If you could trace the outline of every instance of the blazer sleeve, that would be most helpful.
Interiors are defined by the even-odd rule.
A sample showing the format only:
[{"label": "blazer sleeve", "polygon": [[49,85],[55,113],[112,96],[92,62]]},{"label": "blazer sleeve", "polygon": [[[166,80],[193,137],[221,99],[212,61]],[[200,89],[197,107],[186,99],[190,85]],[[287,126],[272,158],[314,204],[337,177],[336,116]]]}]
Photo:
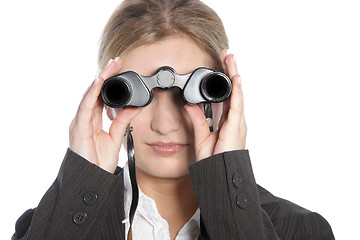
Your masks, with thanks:
[{"label": "blazer sleeve", "polygon": [[[48,239],[100,239],[99,233],[103,234],[101,239],[107,239],[103,236],[108,236],[108,239],[115,239],[113,235],[124,236],[123,228],[121,222],[123,219],[123,207],[119,207],[123,203],[122,198],[117,201],[111,201],[114,197],[121,196],[124,190],[123,185],[122,173],[111,174],[91,163],[77,154],[68,149],[56,179],[41,200],[37,208],[26,211],[18,220],[15,227],[16,231],[12,238],[13,240],[22,239],[35,239],[39,240]],[[117,203],[119,206],[112,206]],[[111,208],[116,208],[112,212]],[[116,229],[114,232],[110,229]]]},{"label": "blazer sleeve", "polygon": [[[201,214],[200,225],[201,223],[201,235],[199,239],[254,239],[258,240],[263,239],[333,239],[331,228],[321,216],[299,207],[292,203],[287,201],[283,201],[270,194],[265,194],[265,190],[260,192],[255,180],[251,164],[248,150],[238,150],[215,155],[197,162],[189,167],[194,189],[196,194]],[[260,199],[264,196],[266,199],[263,201]],[[327,234],[321,235],[322,232]],[[312,229],[308,229],[310,225]]]}]

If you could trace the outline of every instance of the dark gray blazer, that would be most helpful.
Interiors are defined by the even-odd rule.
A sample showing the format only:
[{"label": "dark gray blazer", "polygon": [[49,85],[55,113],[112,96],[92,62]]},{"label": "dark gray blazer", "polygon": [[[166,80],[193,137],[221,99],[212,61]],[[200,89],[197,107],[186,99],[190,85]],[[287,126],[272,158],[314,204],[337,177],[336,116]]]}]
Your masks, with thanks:
[{"label": "dark gray blazer", "polygon": [[[189,169],[201,214],[201,235],[199,239],[225,240],[234,239],[334,239],[330,225],[322,216],[298,206],[290,202],[276,197],[256,184],[251,165],[249,154],[247,150],[221,153],[193,164]],[[123,203],[124,193],[123,174],[122,169],[118,168],[115,174],[110,174],[68,149],[58,175],[54,182],[42,199],[37,208],[26,211],[18,220],[16,224],[16,231],[12,238],[13,240],[22,239],[50,240],[60,239],[79,240],[104,239],[108,240],[125,239],[124,224],[122,224],[124,217],[124,210]]]}]

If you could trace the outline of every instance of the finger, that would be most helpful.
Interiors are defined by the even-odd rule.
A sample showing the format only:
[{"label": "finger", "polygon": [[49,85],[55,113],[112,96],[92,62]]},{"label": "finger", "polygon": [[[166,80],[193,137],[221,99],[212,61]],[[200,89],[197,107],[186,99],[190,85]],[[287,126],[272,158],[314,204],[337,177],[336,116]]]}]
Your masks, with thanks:
[{"label": "finger", "polygon": [[[236,63],[230,58],[233,58],[233,56],[230,56],[226,61],[228,62],[229,68],[231,74],[236,74],[231,77],[232,86],[233,86],[231,97],[227,99],[227,100],[223,102],[223,112],[222,116],[220,120],[220,126],[225,121],[228,116],[229,111],[231,106],[231,101],[235,102],[237,98],[238,99],[237,95],[239,95],[237,89],[238,91],[238,87],[234,86],[237,84],[236,82],[238,78],[242,78],[237,74],[237,70]],[[234,99],[235,97],[235,101],[230,99]]]},{"label": "finger", "polygon": [[[106,79],[106,76],[109,74],[108,69],[109,69],[111,64],[114,62],[115,62],[115,63],[119,61],[120,64],[120,68],[121,66],[121,60],[120,62],[118,57],[114,60],[110,59],[103,71],[99,74],[96,75],[95,79],[92,84],[91,84],[83,95],[82,100],[83,102],[83,99],[87,96],[91,89],[94,85],[96,82],[97,78],[101,77],[100,76],[105,79]],[[116,71],[118,68],[118,66],[116,66]],[[102,75],[105,75],[105,78],[104,76]]]},{"label": "finger", "polygon": [[227,55],[228,50],[227,49],[223,49],[220,54],[219,56],[222,66],[224,73],[227,74],[227,67],[225,63],[225,59],[228,54]]},{"label": "finger", "polygon": [[93,129],[97,132],[101,130],[102,130],[102,122],[103,114],[104,104],[100,97],[98,97],[97,101],[92,111],[92,118],[91,120],[93,125]]},{"label": "finger", "polygon": [[219,130],[225,121],[227,119],[230,106],[230,99],[227,99],[227,100],[223,102],[223,106],[222,113],[219,123],[219,128],[218,126]]},{"label": "finger", "polygon": [[117,150],[120,150],[125,131],[128,125],[131,121],[141,110],[141,108],[130,108],[130,107],[124,109],[118,113],[116,117],[113,121],[111,125],[109,130],[109,134],[115,144],[117,148]]},{"label": "finger", "polygon": [[[70,125],[70,133],[73,130],[76,125],[78,121],[79,113],[81,109],[81,106],[85,98],[88,94],[90,90],[93,86],[95,81],[97,80],[95,79],[92,83],[87,89],[83,95],[77,110],[75,116]],[[97,75],[96,78],[98,77]]]},{"label": "finger", "polygon": [[242,114],[240,124],[241,131],[240,134],[240,149],[245,149],[246,143],[247,127],[245,119],[244,114]]},{"label": "finger", "polygon": [[120,57],[118,57],[114,59],[115,64],[116,62],[116,67],[115,74],[119,74],[121,70],[122,66],[122,59],[121,61]]},{"label": "finger", "polygon": [[238,74],[237,66],[235,60],[235,56],[232,54],[230,54],[225,57],[224,62],[227,69],[227,75],[231,78]]},{"label": "finger", "polygon": [[115,60],[110,59],[108,63],[101,73],[98,75],[104,79],[107,79],[112,76],[116,74],[120,69],[122,65],[122,62],[118,56]]},{"label": "finger", "polygon": [[237,65],[235,60],[235,56],[233,54],[229,54],[224,58],[224,63],[227,67],[228,72],[228,76],[230,76],[232,83],[233,87],[231,96],[224,104],[223,115],[223,119],[221,119],[221,123],[225,122],[225,119],[228,118],[231,122],[239,124],[241,114],[243,113],[243,97],[241,85],[240,80],[241,82],[241,78],[238,73]]},{"label": "finger", "polygon": [[118,57],[113,60],[114,61],[110,60],[108,65],[105,68],[103,72],[101,72],[98,78],[99,78],[98,87],[93,93],[94,93],[93,99],[97,98],[96,99],[96,103],[93,108],[93,110],[98,112],[102,113],[102,109],[104,105],[102,100],[100,97],[101,88],[106,79],[114,75],[120,71],[122,66],[122,63],[119,57]]},{"label": "finger", "polygon": [[113,61],[108,61],[110,62],[108,67],[104,69],[104,70],[95,80],[80,105],[78,114],[79,116],[79,121],[84,121],[88,122],[91,118],[93,111],[96,107],[99,107],[99,97],[101,90],[101,88],[105,80],[104,76],[105,77],[110,77],[112,73],[113,74],[114,74],[117,68],[117,64]]},{"label": "finger", "polygon": [[243,114],[244,105],[244,101],[242,89],[241,84],[241,79],[239,75],[235,75],[232,79],[233,86],[232,93],[230,99],[230,105],[228,115],[228,119],[230,123],[234,126],[240,126],[240,121]]},{"label": "finger", "polygon": [[[115,64],[115,69],[114,69],[107,73],[105,72],[100,74],[102,78],[102,80],[103,78],[105,83],[106,80],[107,79],[102,76],[106,76],[104,77],[108,76],[105,74],[110,74],[111,76],[115,75],[120,71],[122,66],[122,62],[119,57],[118,57],[114,59],[113,63],[110,61],[112,64]],[[104,105],[104,104],[100,96],[99,97],[101,90],[101,86],[102,88],[103,83],[101,84],[100,85],[100,90],[97,94],[97,102],[95,107],[93,108],[96,113],[98,113],[102,114],[103,109]],[[116,116],[115,114],[115,116],[110,120],[114,120]]]},{"label": "finger", "polygon": [[110,59],[107,65],[104,69],[94,81],[92,86],[89,90],[87,95],[86,95],[84,100],[88,101],[88,103],[90,107],[94,107],[94,105],[98,99],[98,98],[100,94],[101,88],[105,80],[110,77],[114,75],[115,73],[121,69],[122,63],[118,57],[114,60]]},{"label": "finger", "polygon": [[185,109],[189,115],[193,125],[194,131],[195,143],[195,147],[199,146],[200,144],[208,138],[210,134],[209,125],[204,115],[199,106],[186,104],[184,107],[185,107]]}]

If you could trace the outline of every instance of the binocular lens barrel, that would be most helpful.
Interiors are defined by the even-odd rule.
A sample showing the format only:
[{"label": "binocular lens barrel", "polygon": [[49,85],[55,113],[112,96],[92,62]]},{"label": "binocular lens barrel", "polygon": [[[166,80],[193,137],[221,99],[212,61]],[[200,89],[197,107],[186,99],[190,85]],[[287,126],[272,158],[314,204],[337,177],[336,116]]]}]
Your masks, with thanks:
[{"label": "binocular lens barrel", "polygon": [[103,86],[101,90],[101,95],[104,102],[107,105],[114,108],[121,108],[125,106],[127,106],[126,105],[130,99],[131,95],[131,90],[129,85],[125,79],[121,78],[111,78],[106,81]]},{"label": "binocular lens barrel", "polygon": [[[206,101],[213,102],[222,102],[230,96],[232,88],[231,81],[228,76],[221,72],[211,72],[206,75],[201,77],[203,79],[190,79],[191,83],[189,89],[185,85],[188,94],[195,94],[197,102],[193,102],[193,100],[184,96],[184,100],[188,101],[192,104],[195,104]],[[141,84],[139,90],[137,85],[131,85],[126,78],[118,75],[107,80],[104,83],[101,90],[101,95],[105,104],[113,108],[121,108],[126,107],[128,103],[132,104],[134,99],[136,100],[137,104],[139,99],[149,97],[146,93],[144,96],[144,91],[147,92],[146,86]],[[141,99],[145,102],[152,99]],[[199,89],[190,89],[195,87],[199,87]],[[159,87],[165,89],[160,85],[154,87]],[[198,95],[200,90],[201,96]],[[149,79],[153,81],[156,79]]]},{"label": "binocular lens barrel", "polygon": [[201,92],[204,98],[211,102],[221,102],[228,98],[230,96],[231,92],[232,85],[231,84],[231,80],[224,74],[220,72],[215,72],[207,75],[202,81],[200,87]]}]

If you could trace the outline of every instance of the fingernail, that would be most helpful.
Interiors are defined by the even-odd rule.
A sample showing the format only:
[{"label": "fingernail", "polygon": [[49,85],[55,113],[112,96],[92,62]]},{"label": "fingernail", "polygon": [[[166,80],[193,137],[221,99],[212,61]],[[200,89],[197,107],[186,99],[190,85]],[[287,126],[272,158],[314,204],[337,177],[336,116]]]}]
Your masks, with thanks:
[{"label": "fingernail", "polygon": [[121,58],[119,57],[117,57],[113,60],[116,62]]},{"label": "fingernail", "polygon": [[106,65],[105,68],[106,68],[115,60],[111,59],[110,59]]}]

